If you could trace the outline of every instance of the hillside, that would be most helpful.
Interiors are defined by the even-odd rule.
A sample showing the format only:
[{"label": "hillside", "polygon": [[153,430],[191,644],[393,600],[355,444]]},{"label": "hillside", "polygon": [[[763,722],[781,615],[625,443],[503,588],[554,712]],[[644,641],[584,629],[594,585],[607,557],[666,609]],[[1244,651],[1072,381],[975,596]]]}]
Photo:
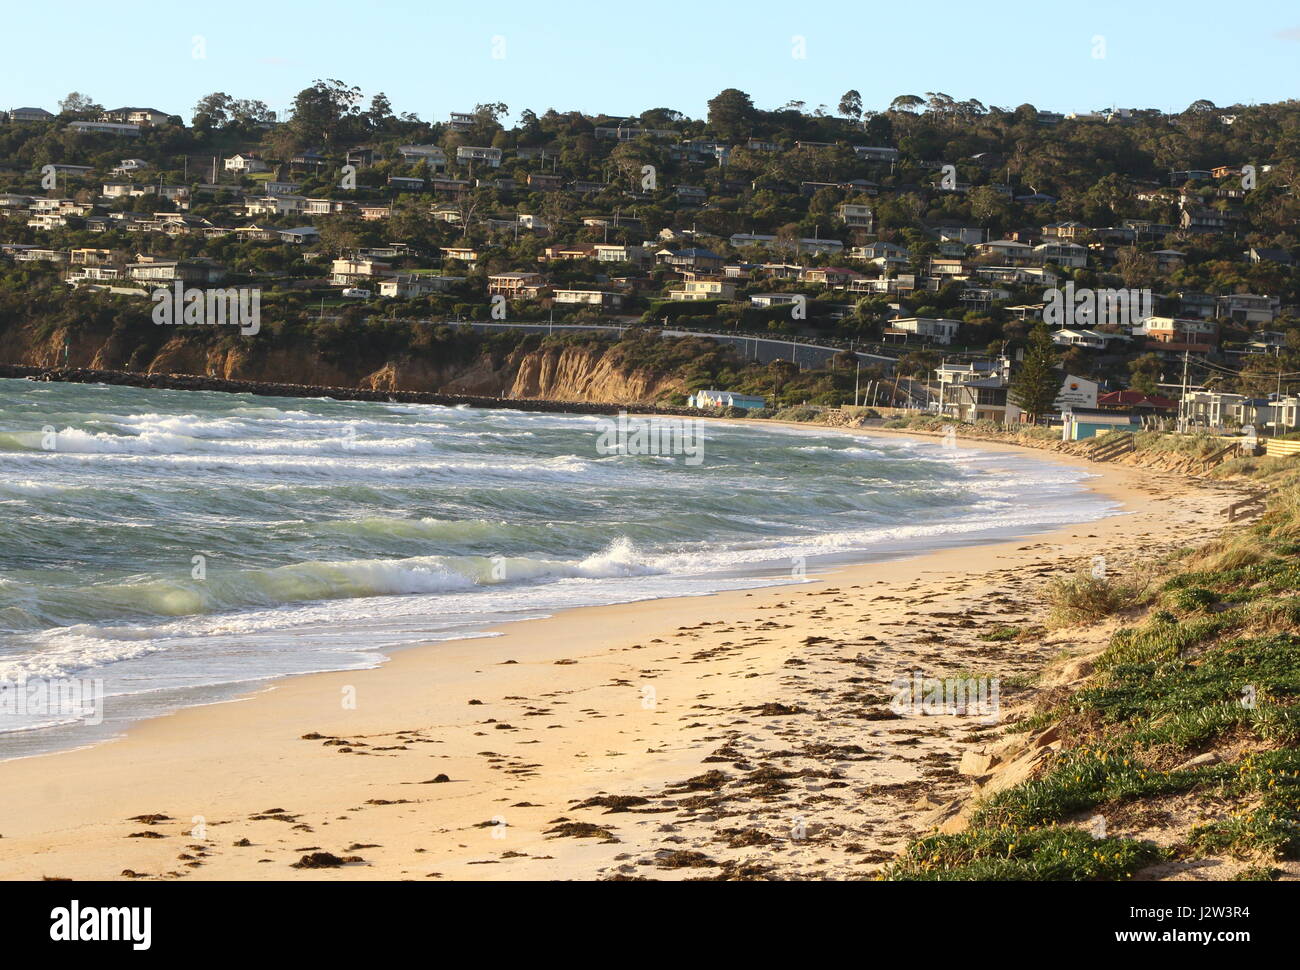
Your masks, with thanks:
[{"label": "hillside", "polygon": [[[1190,350],[1190,383],[1232,372],[1218,388],[1259,395],[1277,373],[1300,370],[1297,159],[1300,155],[1300,102],[1222,107],[1200,100],[1179,114],[1137,109],[1069,117],[936,95],[901,96],[881,110],[866,110],[856,92],[846,92],[837,114],[796,104],[764,111],[734,88],[717,94],[703,120],[661,107],[631,118],[524,109],[512,124],[508,106],[490,103],[443,121],[424,121],[339,82],[319,82],[299,93],[287,122],[258,103],[215,93],[189,111],[154,111],[138,123],[121,122],[82,95],[42,118],[9,117],[0,128],[0,351],[10,363],[44,362],[62,322],[116,330],[116,339],[85,343],[70,335],[67,353],[108,365],[202,369],[318,380],[479,381],[508,395],[554,383],[568,393],[599,396],[608,374],[523,377],[452,374],[440,361],[411,366],[387,352],[421,341],[421,326],[467,319],[592,322],[604,319],[849,341],[899,357],[937,347],[928,329],[897,327],[902,319],[953,320],[952,350],[1016,354],[1048,293],[1068,285],[1085,294],[1118,288],[1149,294],[1151,311],[1177,321],[1169,342],[1104,315],[1078,318],[1102,337],[1061,340],[1060,363],[1071,373],[1149,392],[1181,377],[1181,351]],[[258,290],[267,340],[250,335],[247,350],[200,354],[166,334],[123,329],[125,319],[146,318],[152,287],[172,284]],[[308,332],[320,353],[285,354],[284,335]],[[652,396],[671,391],[635,380],[619,393]],[[926,377],[935,362],[917,357],[902,370]],[[351,359],[365,346],[368,370]]]}]

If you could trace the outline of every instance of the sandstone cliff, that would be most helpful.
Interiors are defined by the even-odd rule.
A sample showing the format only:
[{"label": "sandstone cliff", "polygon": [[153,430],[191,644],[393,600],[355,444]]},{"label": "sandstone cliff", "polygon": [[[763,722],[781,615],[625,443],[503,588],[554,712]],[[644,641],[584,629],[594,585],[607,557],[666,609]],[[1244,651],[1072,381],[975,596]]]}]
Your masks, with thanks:
[{"label": "sandstone cliff", "polygon": [[152,347],[141,343],[139,332],[76,332],[19,325],[0,330],[0,363],[55,368],[65,365],[75,368],[213,377],[229,380],[346,387],[380,391],[421,391],[515,399],[537,399],[603,403],[640,404],[663,402],[670,394],[687,392],[681,377],[634,365],[617,344],[523,346],[495,356],[486,350],[466,359],[441,359],[435,354],[410,354],[378,364],[358,360],[354,365],[328,361],[309,346],[282,349],[262,343],[238,344],[197,339],[188,334],[145,331],[158,338]]}]

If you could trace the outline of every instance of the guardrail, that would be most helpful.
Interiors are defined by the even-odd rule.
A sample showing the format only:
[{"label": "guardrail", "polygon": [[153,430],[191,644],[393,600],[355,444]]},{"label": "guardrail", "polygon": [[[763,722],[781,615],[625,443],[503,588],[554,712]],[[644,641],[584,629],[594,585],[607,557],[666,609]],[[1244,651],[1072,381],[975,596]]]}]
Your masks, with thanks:
[{"label": "guardrail", "polygon": [[1244,441],[1234,441],[1203,459],[1201,468],[1202,472],[1207,471],[1223,462],[1229,457],[1230,453],[1240,451]]}]

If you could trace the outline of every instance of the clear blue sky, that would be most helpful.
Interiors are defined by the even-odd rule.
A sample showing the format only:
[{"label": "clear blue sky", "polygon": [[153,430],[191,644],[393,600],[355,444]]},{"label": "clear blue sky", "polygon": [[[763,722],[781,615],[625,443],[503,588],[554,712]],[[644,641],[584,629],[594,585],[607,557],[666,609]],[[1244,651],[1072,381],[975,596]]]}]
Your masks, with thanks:
[{"label": "clear blue sky", "polygon": [[[218,90],[284,110],[298,90],[326,76],[387,94],[395,108],[433,121],[483,102],[505,102],[513,120],[524,107],[633,115],[652,107],[669,107],[702,117],[708,99],[725,87],[741,87],[765,110],[795,99],[834,111],[842,92],[856,88],[869,109],[883,108],[898,94],[936,91],[1010,108],[1027,101],[1048,110],[1091,110],[1112,105],[1180,110],[1201,97],[1222,105],[1287,99],[1300,95],[1300,4],[1290,0],[1231,3],[1191,0],[1178,4],[1086,0],[1078,5],[824,0],[820,2],[640,0],[539,2],[535,0],[393,0],[303,3],[232,0],[209,4],[122,0],[107,5],[80,0],[5,4],[3,108],[32,105],[55,110],[57,101],[75,89],[107,106],[150,106],[188,117],[200,96]],[[205,56],[193,57],[198,36]],[[800,37],[806,56],[794,57]]]}]

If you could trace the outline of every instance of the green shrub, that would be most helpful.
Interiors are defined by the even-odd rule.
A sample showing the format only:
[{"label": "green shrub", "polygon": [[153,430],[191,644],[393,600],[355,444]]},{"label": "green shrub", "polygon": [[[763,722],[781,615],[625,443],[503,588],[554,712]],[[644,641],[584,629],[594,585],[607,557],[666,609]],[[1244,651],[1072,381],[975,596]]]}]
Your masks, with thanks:
[{"label": "green shrub", "polygon": [[1117,582],[1105,577],[1098,577],[1085,570],[1073,577],[1057,580],[1049,586],[1047,597],[1051,607],[1048,624],[1056,627],[1076,625],[1095,621],[1141,604],[1146,594],[1141,587]]}]

